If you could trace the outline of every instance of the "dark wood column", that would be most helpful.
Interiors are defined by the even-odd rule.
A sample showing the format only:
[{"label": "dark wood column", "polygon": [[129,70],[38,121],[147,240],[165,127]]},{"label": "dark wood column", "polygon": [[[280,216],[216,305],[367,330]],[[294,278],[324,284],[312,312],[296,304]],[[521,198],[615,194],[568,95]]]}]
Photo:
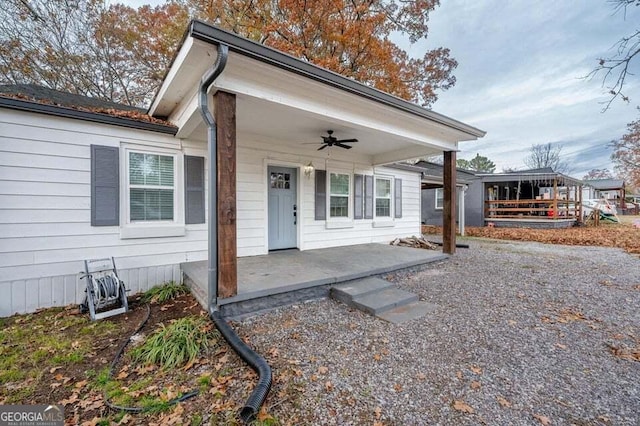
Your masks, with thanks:
[{"label": "dark wood column", "polygon": [[454,254],[456,246],[456,151],[445,151],[444,156],[443,172],[444,194],[443,217],[443,253]]},{"label": "dark wood column", "polygon": [[218,200],[218,255],[219,259],[218,266],[218,297],[224,298],[233,296],[237,294],[237,248],[236,225],[236,96],[219,90],[214,96],[214,114],[217,127],[217,177],[218,183],[217,188]]}]

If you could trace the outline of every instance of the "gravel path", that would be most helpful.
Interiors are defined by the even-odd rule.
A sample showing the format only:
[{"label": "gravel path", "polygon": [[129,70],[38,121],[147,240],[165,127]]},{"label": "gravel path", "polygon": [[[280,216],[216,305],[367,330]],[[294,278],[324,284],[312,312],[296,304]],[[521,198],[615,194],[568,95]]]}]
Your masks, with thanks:
[{"label": "gravel path", "polygon": [[470,240],[471,250],[461,249],[449,260],[415,270],[393,274],[386,278],[439,307],[435,313],[402,325],[393,325],[328,299],[281,309],[237,323],[237,328],[273,366],[276,381],[267,403],[270,412],[284,424],[309,425],[541,424],[612,425],[640,425],[640,363],[624,350],[640,350],[640,259],[616,249]]}]

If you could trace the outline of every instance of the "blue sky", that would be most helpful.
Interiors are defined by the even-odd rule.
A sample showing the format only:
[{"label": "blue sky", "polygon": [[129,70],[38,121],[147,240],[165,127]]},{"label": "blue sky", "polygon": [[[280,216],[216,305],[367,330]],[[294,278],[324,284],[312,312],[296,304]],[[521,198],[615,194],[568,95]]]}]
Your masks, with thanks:
[{"label": "blue sky", "polygon": [[[636,76],[631,76],[624,92],[631,97],[631,104],[616,100],[607,112],[602,113],[603,104],[608,98],[600,77],[590,80],[582,79],[597,65],[597,58],[610,56],[615,52],[614,45],[621,37],[634,31],[640,19],[640,7],[630,8],[625,18],[623,13],[614,13],[613,5],[606,0],[573,1],[565,0],[441,0],[442,5],[430,15],[430,30],[428,39],[411,46],[401,34],[394,37],[394,41],[408,50],[411,55],[421,57],[427,49],[442,46],[450,48],[452,56],[460,62],[455,72],[457,79],[456,87],[442,93],[432,108],[436,111],[476,126],[488,132],[481,141],[460,143],[459,158],[471,159],[477,152],[496,162],[498,172],[504,167],[525,168],[523,161],[533,144],[549,142],[562,145],[563,159],[570,164],[570,174],[580,177],[593,168],[611,168],[609,142],[623,135],[628,123],[640,117],[636,106],[640,104],[640,85],[637,81],[640,65],[635,63]],[[126,0],[128,5],[159,4],[163,1]]]},{"label": "blue sky", "polygon": [[[486,0],[482,1],[443,0],[441,6],[430,15],[430,31],[428,40],[410,46],[400,38],[396,39],[413,55],[420,56],[427,49],[442,46],[450,48],[459,65],[455,72],[457,79],[455,87],[441,94],[432,109],[486,130],[487,134],[481,141],[461,143],[459,157],[469,159],[479,153],[492,159],[500,170],[505,167],[526,168],[523,162],[532,144],[549,142],[563,145],[562,154],[570,166],[570,174],[579,177],[592,168],[611,168],[609,142],[624,134],[627,123],[640,117],[636,106],[640,104],[640,87],[635,76],[630,77],[625,92],[631,96],[631,104],[615,100],[608,112],[602,113],[603,103],[608,97],[600,79],[586,80],[581,78],[589,73],[597,63],[597,58],[613,55],[615,41],[635,30],[640,18],[640,8],[630,8],[625,19],[624,13],[614,13],[613,5],[605,0],[575,1]],[[635,69],[640,72],[640,64],[635,64]]]}]

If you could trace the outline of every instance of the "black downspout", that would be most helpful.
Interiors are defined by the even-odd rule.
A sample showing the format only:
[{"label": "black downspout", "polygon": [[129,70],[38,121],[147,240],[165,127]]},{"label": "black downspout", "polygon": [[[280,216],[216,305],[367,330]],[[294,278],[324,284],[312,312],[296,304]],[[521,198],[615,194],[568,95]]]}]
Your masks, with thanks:
[{"label": "black downspout", "polygon": [[272,378],[271,370],[266,360],[253,351],[235,332],[222,317],[218,308],[217,300],[218,288],[218,263],[217,242],[218,238],[217,201],[217,128],[215,120],[209,109],[209,101],[208,90],[215,80],[225,68],[228,56],[228,46],[219,43],[217,57],[214,65],[201,79],[199,95],[199,105],[201,114],[207,126],[208,130],[209,175],[208,246],[208,272],[209,314],[217,328],[228,343],[240,356],[259,376],[258,383],[240,411],[240,417],[247,424],[255,419],[270,389]]}]

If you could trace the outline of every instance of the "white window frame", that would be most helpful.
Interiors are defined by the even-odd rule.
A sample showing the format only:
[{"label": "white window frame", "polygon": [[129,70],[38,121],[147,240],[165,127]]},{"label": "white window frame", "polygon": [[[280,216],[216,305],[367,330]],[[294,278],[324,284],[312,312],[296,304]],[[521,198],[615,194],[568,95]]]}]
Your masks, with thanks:
[{"label": "white window frame", "polygon": [[[380,219],[384,221],[392,221],[394,217],[394,178],[390,176],[378,175],[374,175],[374,190],[373,188],[374,203],[373,207],[374,219]],[[377,197],[377,191],[378,179],[383,180],[389,181],[390,188],[389,195],[389,216],[378,216],[377,211],[377,199],[387,199],[384,197]]]},{"label": "white window frame", "polygon": [[[444,205],[444,188],[435,188],[435,210],[442,210]],[[438,201],[440,197],[438,197],[438,193],[441,192],[442,194],[442,205],[438,206]]]},{"label": "white window frame", "polygon": [[[183,177],[184,169],[184,156],[181,151],[163,148],[135,145],[124,145],[120,151],[121,155],[120,185],[121,189],[120,206],[120,216],[121,220],[120,233],[120,239],[185,236],[184,203],[184,181]],[[174,160],[173,201],[173,220],[132,221],[130,217],[130,189],[143,186],[129,184],[129,158],[131,152],[136,153],[166,156],[172,156]],[[165,188],[158,185],[157,188]]]},{"label": "white window frame", "polygon": [[[354,226],[353,218],[353,174],[349,171],[337,169],[328,169],[326,175],[327,198],[326,205],[326,228],[330,229],[349,228]],[[349,177],[347,201],[347,217],[331,217],[331,196],[337,196],[344,197],[343,193],[334,195],[331,192],[331,174],[346,175]]]}]

